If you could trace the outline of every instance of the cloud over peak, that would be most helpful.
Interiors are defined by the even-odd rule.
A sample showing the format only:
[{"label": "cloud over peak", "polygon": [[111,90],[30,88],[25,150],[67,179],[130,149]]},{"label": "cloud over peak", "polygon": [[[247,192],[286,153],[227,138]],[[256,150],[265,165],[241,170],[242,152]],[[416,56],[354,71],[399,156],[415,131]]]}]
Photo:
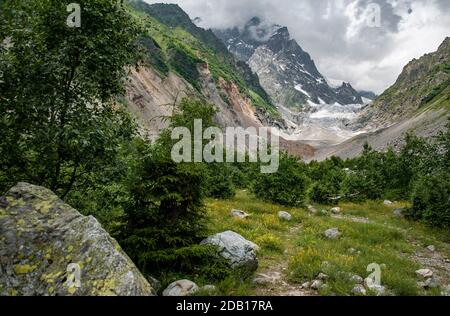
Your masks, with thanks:
[{"label": "cloud over peak", "polygon": [[[291,35],[314,59],[320,71],[331,81],[343,81],[350,82],[358,89],[370,90],[380,93],[394,82],[404,66],[412,59],[436,50],[446,36],[450,36],[450,1],[446,0],[161,0],[145,0],[149,3],[163,2],[176,3],[192,17],[201,17],[200,26],[206,28],[226,28],[243,25],[256,15],[268,23],[274,23],[287,26]],[[381,9],[379,19],[374,15],[377,8]]]}]

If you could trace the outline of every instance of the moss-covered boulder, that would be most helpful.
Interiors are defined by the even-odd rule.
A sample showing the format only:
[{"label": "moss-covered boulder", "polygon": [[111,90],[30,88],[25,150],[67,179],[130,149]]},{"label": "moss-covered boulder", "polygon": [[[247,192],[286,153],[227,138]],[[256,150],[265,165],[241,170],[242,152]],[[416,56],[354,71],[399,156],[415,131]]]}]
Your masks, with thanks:
[{"label": "moss-covered boulder", "polygon": [[44,188],[24,183],[20,183],[0,198],[0,295],[64,295],[103,296],[108,295],[131,296],[141,296],[154,295],[154,290],[113,238],[104,230],[95,218],[84,216],[62,201],[52,192]]}]

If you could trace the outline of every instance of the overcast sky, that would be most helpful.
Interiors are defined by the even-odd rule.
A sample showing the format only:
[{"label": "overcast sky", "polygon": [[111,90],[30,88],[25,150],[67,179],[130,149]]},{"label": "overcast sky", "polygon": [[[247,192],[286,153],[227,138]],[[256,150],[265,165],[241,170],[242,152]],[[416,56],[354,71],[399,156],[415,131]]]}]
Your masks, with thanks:
[{"label": "overcast sky", "polygon": [[[412,59],[436,50],[446,36],[450,36],[450,0],[159,0],[145,0],[150,3],[162,2],[179,4],[192,18],[198,17],[202,19],[200,26],[207,28],[222,28],[241,26],[253,16],[259,16],[269,23],[276,23],[288,27],[291,34],[305,51],[309,52],[323,75],[332,83],[339,81],[348,81],[358,89],[365,89],[380,93],[395,82],[403,67]],[[374,20],[368,23],[375,2],[381,9],[381,27],[374,27]]]}]

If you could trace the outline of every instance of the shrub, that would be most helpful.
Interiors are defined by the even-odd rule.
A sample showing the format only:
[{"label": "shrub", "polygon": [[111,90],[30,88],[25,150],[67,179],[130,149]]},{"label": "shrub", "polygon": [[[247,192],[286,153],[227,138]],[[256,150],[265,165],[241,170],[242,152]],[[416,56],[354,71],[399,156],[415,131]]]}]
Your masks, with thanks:
[{"label": "shrub", "polygon": [[434,226],[447,228],[450,227],[450,173],[442,171],[435,174],[420,177],[415,183],[413,192],[412,205],[407,211],[406,213],[410,218],[423,221]]},{"label": "shrub", "polygon": [[233,176],[236,171],[235,167],[229,164],[225,163],[212,163],[207,165],[207,175],[205,189],[206,195],[210,197],[219,198],[225,199],[234,197],[236,192],[234,183],[233,182]]},{"label": "shrub", "polygon": [[303,206],[307,197],[307,190],[310,182],[305,174],[304,165],[299,162],[298,159],[285,153],[280,153],[280,159],[279,168],[276,173],[264,174],[258,174],[252,186],[252,192],[258,197],[266,201],[269,201],[287,206]]}]

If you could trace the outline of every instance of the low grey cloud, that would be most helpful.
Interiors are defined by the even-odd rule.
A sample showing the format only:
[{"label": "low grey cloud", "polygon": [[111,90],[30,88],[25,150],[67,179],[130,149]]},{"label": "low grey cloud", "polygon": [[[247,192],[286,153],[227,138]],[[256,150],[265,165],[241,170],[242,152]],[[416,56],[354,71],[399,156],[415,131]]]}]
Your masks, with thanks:
[{"label": "low grey cloud", "polygon": [[[292,37],[296,39],[302,48],[310,53],[320,70],[330,82],[349,81],[358,89],[370,90],[380,93],[394,82],[404,66],[412,59],[435,50],[446,36],[450,36],[450,0],[444,0],[161,0],[145,0],[150,3],[160,2],[177,3],[193,18],[201,17],[200,27],[209,28],[225,28],[244,25],[250,18],[257,16],[269,23],[276,23],[288,27]],[[375,27],[367,21],[373,16],[372,5],[377,4],[381,10],[380,27]]]}]

